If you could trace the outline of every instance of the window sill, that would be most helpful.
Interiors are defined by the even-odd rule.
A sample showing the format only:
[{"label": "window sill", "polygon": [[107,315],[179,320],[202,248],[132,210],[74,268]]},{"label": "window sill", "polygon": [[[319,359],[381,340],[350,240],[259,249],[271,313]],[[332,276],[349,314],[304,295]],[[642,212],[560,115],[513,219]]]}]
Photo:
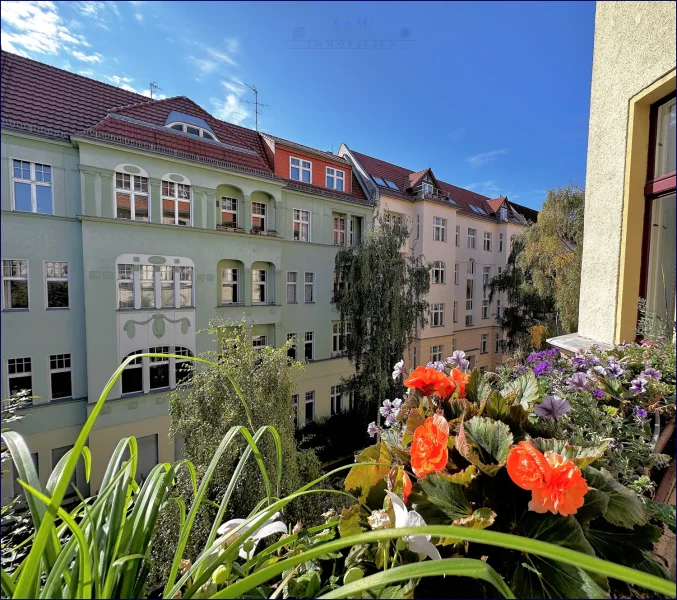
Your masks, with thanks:
[{"label": "window sill", "polygon": [[164,311],[182,311],[193,310],[196,308],[193,306],[184,306],[179,308],[175,307],[167,307],[157,308],[153,307],[129,308],[117,308],[115,312],[126,313],[157,311],[157,312]]},{"label": "window sill", "polygon": [[231,302],[229,303],[222,303],[216,306],[219,307],[226,307],[241,306],[245,306],[245,303],[243,302]]},{"label": "window sill", "polygon": [[50,311],[54,310],[55,311],[70,310],[70,307],[46,307],[46,310]]},{"label": "window sill", "polygon": [[315,304],[315,301],[305,301],[304,304]]},{"label": "window sill", "polygon": [[593,340],[582,336],[577,333],[573,333],[546,339],[547,343],[553,346],[574,354],[580,350],[590,350],[594,345],[602,349],[609,349],[613,348],[613,345]]},{"label": "window sill", "polygon": [[3,308],[2,312],[29,312],[30,309],[28,308]]},{"label": "window sill", "polygon": [[297,302],[291,302],[287,301],[287,304],[291,304],[295,305],[299,303]]}]

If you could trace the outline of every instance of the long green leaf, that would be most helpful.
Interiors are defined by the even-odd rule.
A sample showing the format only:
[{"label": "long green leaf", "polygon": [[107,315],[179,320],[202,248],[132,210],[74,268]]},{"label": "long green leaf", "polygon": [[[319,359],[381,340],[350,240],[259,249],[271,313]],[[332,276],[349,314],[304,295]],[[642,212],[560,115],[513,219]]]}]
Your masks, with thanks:
[{"label": "long green leaf", "polygon": [[420,562],[400,566],[377,573],[337,588],[319,597],[323,599],[353,597],[358,593],[367,590],[374,589],[392,583],[426,577],[444,575],[473,577],[484,581],[494,586],[504,598],[515,598],[509,588],[497,572],[485,562],[475,559],[453,558]]},{"label": "long green leaf", "polygon": [[15,586],[13,581],[10,575],[4,569],[0,569],[3,596],[8,598],[13,597],[14,593]]}]

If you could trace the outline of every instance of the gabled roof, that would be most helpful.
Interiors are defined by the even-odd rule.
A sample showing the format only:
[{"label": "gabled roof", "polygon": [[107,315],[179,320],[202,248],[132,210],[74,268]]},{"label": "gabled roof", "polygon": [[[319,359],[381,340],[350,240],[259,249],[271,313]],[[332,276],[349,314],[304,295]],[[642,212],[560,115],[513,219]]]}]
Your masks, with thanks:
[{"label": "gabled roof", "polygon": [[[400,191],[396,191],[384,188],[380,188],[385,195],[406,200],[413,201],[414,197],[412,193],[404,191],[412,187],[410,181],[420,181],[428,171],[434,177],[430,168],[415,172],[410,170],[355,151],[350,149],[351,154],[358,160],[367,174],[373,178],[375,176],[391,180],[398,184]],[[446,194],[454,201],[461,212],[480,218],[483,218],[470,208],[470,204],[482,208],[487,214],[485,218],[494,218],[489,215],[496,212],[502,203],[506,202],[525,218],[535,222],[538,214],[536,211],[511,202],[505,197],[493,199],[463,188],[435,179],[439,189]]]},{"label": "gabled roof", "polygon": [[276,144],[298,149],[321,157],[327,160],[335,161],[336,162],[346,164],[347,162],[344,158],[331,152],[320,150],[292,141],[266,133],[261,133],[260,135],[271,142],[273,146]]},{"label": "gabled roof", "polygon": [[103,119],[113,107],[135,103],[142,104],[151,101],[144,96],[10,53],[1,51],[1,80],[2,92],[1,113],[3,126],[17,126],[43,128],[52,132],[54,137],[64,137],[92,126]]},{"label": "gabled roof", "polygon": [[431,168],[427,168],[422,170],[415,173],[411,173],[408,178],[409,180],[409,184],[408,188],[414,188],[419,185],[426,175],[429,175],[435,184],[435,185],[439,187],[437,180],[432,172]]}]

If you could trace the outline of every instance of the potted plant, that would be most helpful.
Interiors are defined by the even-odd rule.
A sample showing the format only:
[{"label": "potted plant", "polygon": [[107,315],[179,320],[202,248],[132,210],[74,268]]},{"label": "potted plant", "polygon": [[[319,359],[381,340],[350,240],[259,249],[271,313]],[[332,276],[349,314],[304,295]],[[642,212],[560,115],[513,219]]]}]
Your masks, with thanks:
[{"label": "potted plant", "polygon": [[272,229],[270,229],[265,232],[266,235],[274,237],[277,236],[277,231]]},{"label": "potted plant", "polygon": [[261,227],[257,226],[255,226],[251,228],[250,233],[260,235],[262,231],[263,231]]},{"label": "potted plant", "polygon": [[231,221],[227,221],[218,226],[219,229],[232,232],[237,230],[237,226],[235,222]]}]

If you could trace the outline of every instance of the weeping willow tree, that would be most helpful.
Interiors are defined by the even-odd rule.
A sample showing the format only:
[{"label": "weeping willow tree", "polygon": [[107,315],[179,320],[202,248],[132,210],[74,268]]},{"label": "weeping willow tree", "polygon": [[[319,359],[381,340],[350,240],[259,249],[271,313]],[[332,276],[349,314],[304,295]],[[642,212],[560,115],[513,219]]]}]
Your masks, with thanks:
[{"label": "weeping willow tree", "polygon": [[426,299],[430,284],[429,266],[422,256],[414,256],[412,252],[406,252],[409,235],[408,227],[398,221],[376,216],[374,227],[363,244],[341,249],[335,259],[333,300],[340,315],[341,327],[350,324],[352,333],[346,337],[345,346],[348,357],[355,369],[355,374],[343,382],[346,390],[355,393],[354,409],[366,418],[373,419],[378,405],[385,399],[401,393],[401,383],[394,384],[391,374],[393,365],[402,358],[417,331],[425,326],[428,306]]},{"label": "weeping willow tree", "polygon": [[[491,280],[488,286],[490,304],[495,295],[502,293],[506,295],[507,305],[496,320],[504,332],[503,349],[512,352],[519,350],[528,351],[534,347],[533,334],[536,327],[538,332],[553,331],[555,299],[548,295],[541,295],[534,284],[531,271],[523,267],[523,257],[525,249],[525,235],[512,237],[512,245],[506,266],[502,273]],[[543,335],[539,335],[542,344]]]}]

